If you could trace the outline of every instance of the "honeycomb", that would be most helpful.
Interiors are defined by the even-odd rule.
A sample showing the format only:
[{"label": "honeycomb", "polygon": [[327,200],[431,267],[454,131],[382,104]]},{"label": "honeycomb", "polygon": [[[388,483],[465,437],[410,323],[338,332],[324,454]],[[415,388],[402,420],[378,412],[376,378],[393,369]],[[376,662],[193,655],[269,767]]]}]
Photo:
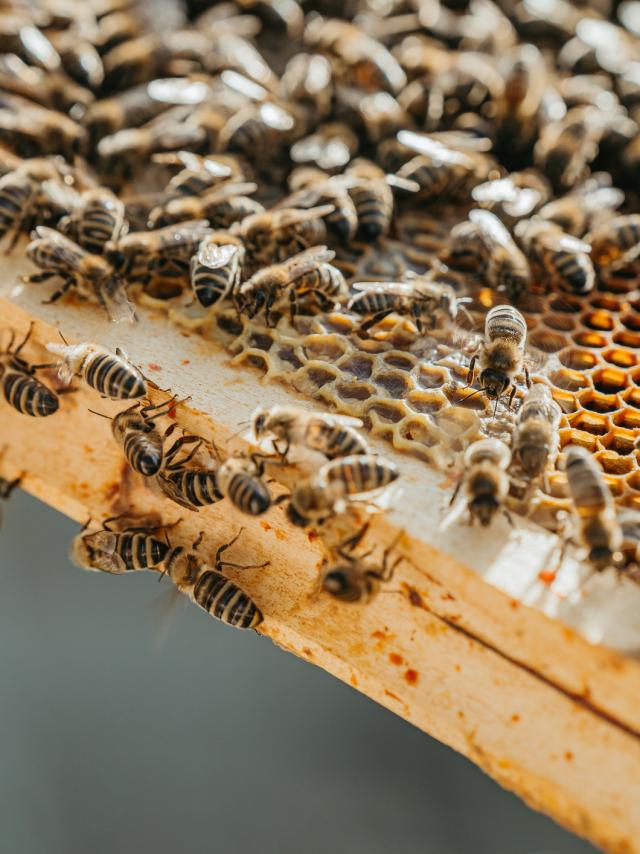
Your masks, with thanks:
[{"label": "honeycomb", "polygon": [[[374,436],[385,438],[395,447],[447,472],[460,461],[460,451],[471,442],[488,434],[507,439],[513,422],[503,403],[494,415],[494,404],[480,393],[464,404],[469,359],[480,343],[486,311],[505,300],[470,272],[449,271],[448,279],[458,293],[473,298],[468,307],[474,322],[463,329],[449,325],[419,336],[409,320],[391,314],[366,338],[358,336],[359,318],[345,311],[296,317],[293,325],[285,314],[269,329],[259,318],[238,317],[233,309],[205,312],[186,298],[162,301],[140,293],[139,301],[168,311],[174,322],[222,343],[232,353],[234,363],[259,370],[267,381],[277,381],[342,413],[361,418]],[[640,427],[640,291],[636,280],[620,276],[600,279],[595,290],[584,298],[549,290],[538,283],[519,305],[528,325],[527,361],[533,380],[547,383],[563,412],[560,431],[560,445],[579,444],[590,450],[603,468],[607,482],[618,504],[640,510],[640,452],[633,444]],[[393,237],[375,246],[355,245],[338,255],[337,263],[350,279],[394,280],[408,270],[423,272],[445,246],[451,227],[466,217],[467,210],[448,207],[428,213],[413,211],[398,216]],[[515,488],[512,505],[548,528],[556,527],[557,510],[568,508],[565,476],[558,468],[548,477],[548,492],[542,491],[533,512]],[[524,391],[519,387],[514,406],[518,406]]]}]

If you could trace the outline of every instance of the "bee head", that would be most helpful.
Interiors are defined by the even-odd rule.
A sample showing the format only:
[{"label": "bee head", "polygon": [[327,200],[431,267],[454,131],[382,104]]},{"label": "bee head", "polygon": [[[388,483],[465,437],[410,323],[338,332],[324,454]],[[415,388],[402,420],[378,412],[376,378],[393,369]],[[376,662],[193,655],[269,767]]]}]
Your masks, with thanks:
[{"label": "bee head", "polygon": [[601,572],[616,564],[616,557],[609,547],[605,546],[596,546],[589,550],[588,557],[589,561],[596,571]]},{"label": "bee head", "polygon": [[298,527],[306,527],[309,522],[309,520],[302,515],[296,508],[291,501],[287,507],[286,514],[289,521],[294,525]]},{"label": "bee head", "polygon": [[360,597],[360,592],[358,587],[354,582],[353,575],[348,566],[341,566],[339,565],[329,570],[324,576],[322,580],[322,589],[337,599],[344,601],[357,601]]},{"label": "bee head", "polygon": [[480,377],[481,384],[485,390],[488,397],[493,400],[499,398],[510,387],[510,379],[504,372],[490,368],[486,368],[482,373]]},{"label": "bee head", "polygon": [[499,507],[499,502],[495,495],[484,493],[473,499],[470,503],[470,510],[472,517],[477,518],[482,527],[486,527],[490,524],[495,514]]},{"label": "bee head", "polygon": [[258,408],[254,414],[253,419],[253,431],[257,439],[264,433],[269,410]]}]

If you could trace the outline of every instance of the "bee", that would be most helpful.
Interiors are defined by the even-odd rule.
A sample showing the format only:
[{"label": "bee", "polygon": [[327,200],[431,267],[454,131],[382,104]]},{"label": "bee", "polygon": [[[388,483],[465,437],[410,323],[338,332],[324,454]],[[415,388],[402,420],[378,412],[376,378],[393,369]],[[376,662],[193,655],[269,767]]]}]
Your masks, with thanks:
[{"label": "bee", "polygon": [[404,560],[401,555],[392,562],[390,557],[397,544],[397,539],[384,551],[380,561],[367,561],[371,551],[359,557],[354,556],[354,552],[365,536],[369,527],[368,522],[361,530],[338,545],[334,552],[338,560],[323,571],[321,585],[324,591],[340,601],[352,603],[361,602],[366,603],[372,600],[379,591],[381,584],[390,581],[397,567]]},{"label": "bee", "polygon": [[579,540],[587,552],[587,559],[593,569],[599,572],[616,565],[621,561],[620,549],[623,541],[623,533],[617,518],[615,505],[610,491],[602,475],[601,470],[588,451],[578,446],[570,446],[567,450],[565,469],[568,482],[569,492],[573,502],[573,516]]},{"label": "bee", "polygon": [[318,54],[297,53],[288,62],[280,80],[280,92],[284,100],[294,103],[301,103],[312,110],[316,120],[324,118],[330,114],[332,105],[333,81],[333,73],[331,64],[325,57]]},{"label": "bee", "polygon": [[167,191],[170,195],[189,196],[196,196],[215,188],[220,182],[230,180],[241,181],[244,177],[242,169],[235,158],[222,156],[218,157],[213,155],[201,156],[188,151],[178,151],[158,154],[152,156],[152,161],[164,165],[178,166],[182,167],[178,173],[171,178],[167,187]]},{"label": "bee", "polygon": [[526,257],[515,243],[509,232],[500,220],[488,210],[475,209],[469,212],[469,222],[462,223],[454,227],[451,232],[451,258],[470,256],[479,268],[488,284],[500,292],[504,292],[515,303],[531,285],[531,273]]},{"label": "bee", "polygon": [[138,128],[125,128],[111,135],[101,138],[95,147],[95,153],[102,175],[111,180],[130,177],[141,161],[158,152],[200,146],[206,141],[205,129],[194,123],[189,123],[167,111],[165,115],[159,117],[161,121]]},{"label": "bee", "polygon": [[561,416],[561,409],[553,399],[549,388],[541,383],[536,383],[527,391],[518,412],[513,443],[513,456],[518,462],[527,478],[532,479],[543,475],[548,465],[553,464],[558,454],[559,440],[558,432]]},{"label": "bee", "polygon": [[350,164],[345,173],[347,177],[353,179],[353,185],[347,188],[354,205],[357,217],[358,231],[364,239],[373,241],[387,234],[390,228],[394,211],[394,200],[392,191],[387,181],[387,177],[381,168],[372,162],[361,159],[357,159]]},{"label": "bee", "polygon": [[6,351],[0,357],[0,382],[5,399],[16,411],[22,414],[34,417],[46,417],[54,414],[59,409],[59,400],[57,395],[34,376],[37,366],[32,366],[20,356],[21,352],[30,339],[33,329],[33,322],[25,337],[19,345],[13,349],[14,339],[13,331]]},{"label": "bee", "polygon": [[407,280],[402,282],[355,282],[352,287],[358,292],[349,302],[347,308],[359,315],[367,318],[360,327],[360,334],[365,333],[390,314],[408,315],[415,321],[418,332],[423,333],[425,320],[429,328],[434,328],[442,317],[454,322],[465,300],[456,298],[455,292],[450,285],[436,281],[431,281],[425,276],[416,275],[411,277],[407,274]]},{"label": "bee", "polygon": [[257,454],[249,457],[232,457],[226,460],[219,468],[217,472],[217,483],[220,491],[237,509],[246,514],[256,516],[264,514],[270,507],[272,502],[270,493],[262,478],[264,467],[264,462]]},{"label": "bee", "polygon": [[298,140],[291,146],[290,157],[293,163],[314,166],[328,172],[336,172],[347,165],[358,149],[359,142],[357,137],[349,126],[343,123],[333,122],[319,126],[314,133]]},{"label": "bee", "polygon": [[320,205],[331,204],[334,209],[323,218],[328,228],[344,241],[352,239],[358,227],[358,214],[353,200],[349,193],[349,187],[356,188],[357,180],[344,175],[330,176],[318,169],[307,167],[294,170],[288,180],[293,193],[278,203],[276,207],[310,208]]},{"label": "bee", "polygon": [[93,94],[75,82],[61,69],[48,71],[26,64],[15,54],[0,54],[0,87],[3,91],[17,95],[46,108],[58,109],[64,112],[69,111],[73,114],[81,113],[93,99]]},{"label": "bee", "polygon": [[640,214],[625,214],[616,216],[601,223],[597,223],[586,237],[591,245],[592,256],[597,264],[601,267],[615,271],[629,266],[635,262],[640,254]]},{"label": "bee", "polygon": [[599,217],[611,217],[613,211],[624,202],[624,194],[622,190],[611,186],[611,177],[603,172],[592,176],[566,195],[545,204],[538,212],[539,216],[560,226],[563,231],[581,238]]},{"label": "bee", "polygon": [[82,195],[77,208],[59,221],[56,228],[88,252],[98,255],[102,253],[107,243],[117,241],[128,231],[128,224],[125,218],[125,207],[123,202],[105,188],[85,191]]},{"label": "bee", "polygon": [[165,76],[170,67],[171,53],[164,39],[155,34],[146,34],[126,41],[114,47],[102,56],[104,71],[104,88],[107,92],[122,89],[127,89],[143,82]]},{"label": "bee", "polygon": [[[517,390],[514,382],[517,375],[524,371],[527,387],[530,387],[528,368],[524,362],[527,328],[524,318],[516,308],[510,305],[499,305],[492,308],[488,313],[485,320],[484,339],[479,357],[481,390],[485,392],[490,399],[496,400],[496,408],[499,398],[511,388],[509,407]],[[467,379],[467,385],[471,385],[475,375],[475,368],[478,357],[475,353],[471,359]]]},{"label": "bee", "polygon": [[145,378],[137,367],[131,363],[124,353],[118,348],[114,353],[99,344],[92,343],[68,344],[65,340],[63,344],[51,343],[47,344],[47,350],[61,357],[62,361],[58,371],[61,381],[68,384],[74,376],[79,376],[91,387],[104,397],[116,400],[134,399],[146,395],[147,389]]},{"label": "bee", "polygon": [[519,222],[516,227],[515,232],[528,256],[539,268],[545,271],[551,281],[564,290],[579,294],[589,293],[595,285],[595,271],[589,253],[592,247],[587,243],[571,235],[564,233],[560,227],[539,217]]},{"label": "bee", "polygon": [[[207,443],[201,437],[185,435],[174,442],[165,455],[161,470],[155,481],[163,494],[181,506],[196,512],[201,507],[216,503],[224,498],[218,486],[217,467],[204,467],[188,466],[202,445]],[[192,445],[191,449],[181,457],[177,456],[186,445]],[[174,425],[165,432],[165,438],[171,434]]]},{"label": "bee", "polygon": [[310,412],[294,406],[273,406],[269,408],[259,407],[254,411],[251,420],[251,426],[254,437],[259,442],[267,438],[271,439],[273,449],[283,460],[287,458],[290,447],[299,445],[321,453],[329,459],[356,454],[365,455],[369,453],[368,445],[358,431],[362,426],[362,421],[356,418],[319,412]]},{"label": "bee", "polygon": [[156,569],[166,558],[170,550],[169,544],[153,536],[150,528],[132,527],[119,531],[112,530],[110,523],[117,521],[116,517],[104,521],[102,529],[84,534],[84,529],[74,539],[70,555],[72,561],[81,568],[101,571],[113,574],[121,574],[125,572]]},{"label": "bee", "polygon": [[83,149],[86,139],[85,129],[72,119],[63,113],[37,105],[32,101],[22,97],[4,93],[0,99],[0,141],[17,150],[21,156],[34,156],[54,153],[63,155],[70,160]]},{"label": "bee", "polygon": [[550,180],[556,191],[568,190],[587,173],[588,166],[597,154],[599,141],[604,129],[599,110],[590,106],[579,106],[568,111],[563,119],[543,125],[534,149],[534,163]]},{"label": "bee", "polygon": [[[339,484],[334,483],[330,485],[316,477],[298,484],[290,495],[286,511],[288,520],[294,525],[300,527],[318,527],[346,508],[346,501],[344,493]],[[281,499],[287,497],[281,495]]]},{"label": "bee", "polygon": [[542,205],[546,202],[550,195],[549,187],[544,179],[532,170],[512,173],[506,177],[493,180],[476,186],[471,193],[473,200],[482,207],[491,211],[508,224],[514,221],[531,215]]},{"label": "bee", "polygon": [[252,215],[231,227],[230,232],[241,239],[245,246],[250,264],[257,270],[261,267],[272,263],[285,262],[297,253],[323,242],[326,237],[326,229],[323,218],[333,211],[333,205],[324,205],[309,209],[285,208]]},{"label": "bee", "polygon": [[208,220],[212,228],[225,229],[251,215],[263,213],[265,209],[262,205],[248,195],[256,191],[257,185],[251,182],[227,182],[201,196],[185,196],[172,199],[152,210],[149,217],[148,224],[152,229],[189,220]]},{"label": "bee", "polygon": [[337,485],[346,496],[362,495],[382,490],[398,479],[400,472],[395,464],[378,456],[354,454],[344,457],[340,457],[329,462],[322,466],[318,473],[319,479],[330,486]]},{"label": "bee", "polygon": [[213,232],[206,220],[193,220],[170,225],[160,229],[149,231],[130,232],[116,241],[109,241],[105,246],[104,254],[106,259],[119,274],[130,280],[146,281],[150,270],[155,269],[162,260],[174,261],[188,275],[190,259],[198,250],[200,243]]},{"label": "bee", "polygon": [[507,472],[511,457],[510,451],[506,444],[495,438],[480,439],[468,446],[464,455],[464,473],[455,490],[451,500],[453,504],[463,488],[471,524],[476,518],[484,528],[490,524],[498,510],[503,507],[509,491],[509,478]]},{"label": "bee", "polygon": [[457,150],[425,134],[420,134],[402,129],[397,135],[398,142],[418,152],[416,156],[397,169],[397,177],[417,182],[420,197],[435,200],[443,197],[467,199],[473,187],[490,179],[495,168],[490,158],[479,152]]},{"label": "bee", "polygon": [[61,298],[70,288],[75,287],[79,294],[89,299],[96,299],[103,304],[113,322],[130,321],[136,318],[133,307],[129,301],[124,286],[108,260],[100,256],[87,252],[67,237],[50,228],[38,226],[35,231],[36,237],[26,248],[27,257],[43,272],[24,277],[26,283],[40,283],[59,275],[63,281],[62,286],[50,296],[47,302],[52,303]]},{"label": "bee", "polygon": [[197,253],[192,257],[190,271],[192,288],[198,301],[203,307],[208,308],[222,299],[231,298],[241,280],[245,251],[241,241],[225,232],[214,232],[200,243]]},{"label": "bee", "polygon": [[60,56],[62,64],[67,74],[83,87],[93,92],[98,91],[102,84],[104,77],[104,70],[101,58],[96,48],[88,39],[84,38],[76,31],[67,30],[56,34],[52,34],[55,46]]},{"label": "bee", "polygon": [[264,568],[269,562],[257,565],[243,565],[222,560],[223,553],[234,544],[242,532],[242,529],[231,541],[217,548],[213,570],[196,553],[202,539],[202,532],[189,551],[181,546],[174,547],[165,558],[163,565],[163,574],[167,574],[179,591],[212,616],[231,626],[241,629],[256,628],[263,620],[263,615],[251,598],[236,584],[223,574],[223,570],[228,567],[239,569]]},{"label": "bee", "polygon": [[228,119],[219,132],[217,147],[221,153],[230,152],[244,155],[253,159],[263,160],[283,145],[290,141],[296,126],[296,120],[292,113],[272,102],[266,101],[258,104],[250,104],[242,108]]},{"label": "bee", "polygon": [[532,148],[538,132],[538,116],[547,78],[544,60],[539,50],[533,44],[523,44],[509,51],[503,62],[504,92],[498,103],[498,146],[506,159],[512,163],[530,158]]},{"label": "bee", "polygon": [[99,100],[89,105],[82,120],[83,125],[87,130],[91,147],[96,147],[101,139],[116,134],[119,130],[137,128],[167,110],[170,106],[168,102],[157,100],[150,93],[146,83],[131,88],[112,97]]},{"label": "bee", "polygon": [[278,299],[295,280],[313,270],[317,265],[331,260],[335,253],[324,246],[315,246],[293,256],[287,261],[271,265],[260,270],[243,283],[237,292],[236,303],[239,311],[246,314],[251,320],[259,311],[264,311],[266,325],[270,326],[271,310]]},{"label": "bee", "polygon": [[112,420],[112,432],[116,441],[121,447],[129,464],[133,470],[147,477],[151,477],[159,473],[163,466],[164,460],[163,438],[156,427],[156,420],[175,410],[176,402],[175,397],[156,406],[150,404],[143,406],[139,402],[119,413]]}]

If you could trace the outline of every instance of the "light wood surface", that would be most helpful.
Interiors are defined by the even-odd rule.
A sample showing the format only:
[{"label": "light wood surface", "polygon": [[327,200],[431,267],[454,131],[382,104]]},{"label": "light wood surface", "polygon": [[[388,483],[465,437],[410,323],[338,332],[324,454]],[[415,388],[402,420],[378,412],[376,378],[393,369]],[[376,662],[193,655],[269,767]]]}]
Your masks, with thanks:
[{"label": "light wood surface", "polygon": [[[438,483],[443,479],[418,462],[383,450],[397,461],[404,473],[404,491],[394,512],[374,520],[370,541],[384,547],[403,528],[401,548],[406,559],[387,588],[368,607],[349,607],[318,594],[317,581],[322,554],[317,542],[286,524],[282,507],[257,520],[247,519],[224,502],[193,515],[154,495],[127,468],[110,434],[109,422],[88,413],[88,406],[108,414],[121,408],[84,389],[62,397],[61,411],[47,420],[25,418],[1,403],[0,446],[9,446],[0,463],[0,474],[9,477],[25,472],[23,488],[77,520],[99,519],[127,510],[160,512],[168,522],[183,517],[171,537],[177,542],[191,542],[200,530],[205,530],[205,555],[245,526],[237,557],[248,562],[272,561],[267,569],[242,572],[242,582],[266,614],[262,631],[282,647],[327,670],[473,760],[506,787],[568,827],[611,852],[640,852],[640,711],[640,665],[629,654],[640,648],[640,591],[609,578],[586,599],[552,594],[536,578],[548,562],[554,538],[523,523],[512,530],[505,523],[482,535],[460,523],[442,532],[439,525],[446,492]],[[37,288],[14,288],[16,268],[8,268],[0,302],[0,330],[26,331],[31,318],[38,318],[34,346],[25,354],[34,361],[47,361],[43,344],[57,339],[57,326],[67,338],[123,347],[155,383],[191,400],[177,414],[183,426],[223,443],[258,403],[292,400],[284,388],[260,384],[257,374],[238,370],[215,344],[179,332],[163,317],[146,316],[135,328],[108,324],[95,306],[42,306]],[[569,587],[573,570],[569,565],[564,578]]]}]

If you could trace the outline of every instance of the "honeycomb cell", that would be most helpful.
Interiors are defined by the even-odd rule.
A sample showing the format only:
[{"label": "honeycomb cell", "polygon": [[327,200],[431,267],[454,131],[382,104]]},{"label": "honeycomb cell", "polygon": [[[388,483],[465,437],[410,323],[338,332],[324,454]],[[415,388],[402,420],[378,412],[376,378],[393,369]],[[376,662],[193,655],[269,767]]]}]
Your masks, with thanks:
[{"label": "honeycomb cell", "polygon": [[636,409],[640,409],[640,389],[635,388],[631,388],[623,395],[623,399],[625,403],[632,407]]},{"label": "honeycomb cell", "polygon": [[[431,389],[441,387],[448,379],[447,369],[423,364],[420,367],[417,376],[417,382],[420,387],[427,389]],[[466,375],[466,368],[464,372]]]},{"label": "honeycomb cell", "polygon": [[378,372],[373,378],[375,384],[385,392],[390,397],[394,399],[401,398],[411,389],[412,385],[411,378],[402,372],[396,371]]},{"label": "honeycomb cell", "polygon": [[591,378],[595,389],[603,394],[615,394],[623,391],[627,384],[627,376],[624,371],[607,366],[598,369],[594,371]]},{"label": "honeycomb cell", "polygon": [[550,374],[549,378],[552,384],[558,388],[568,391],[578,391],[587,387],[590,385],[589,378],[584,374],[579,371],[563,368],[557,370]]},{"label": "honeycomb cell", "polygon": [[471,409],[477,412],[485,412],[488,408],[488,400],[485,394],[478,389],[471,388],[466,386],[457,386],[447,385],[443,390],[451,404],[458,409]]},{"label": "honeycomb cell", "polygon": [[477,414],[470,410],[460,407],[449,408],[443,411],[438,420],[438,424],[444,432],[447,437],[451,438],[471,433],[479,428],[479,420]]},{"label": "honeycomb cell", "polygon": [[518,306],[519,310],[525,315],[530,314],[543,314],[545,310],[545,302],[543,298],[533,293],[530,292],[523,295],[519,301]]},{"label": "honeycomb cell", "polygon": [[597,311],[586,312],[581,319],[583,325],[589,329],[604,332],[609,332],[613,330],[615,326],[615,321],[610,313],[602,310],[595,310]]},{"label": "honeycomb cell", "polygon": [[572,428],[579,431],[590,433],[597,436],[603,436],[608,432],[609,424],[607,417],[590,412],[582,410],[569,417],[569,422]]},{"label": "honeycomb cell", "polygon": [[416,357],[411,354],[396,351],[392,351],[384,354],[383,359],[384,362],[391,367],[406,371],[411,371],[416,362]]},{"label": "honeycomb cell", "polygon": [[575,348],[567,348],[559,353],[558,358],[562,365],[570,370],[583,371],[588,370],[595,367],[598,362],[598,356],[588,351]]},{"label": "honeycomb cell", "polygon": [[633,332],[640,332],[640,314],[631,312],[621,317],[621,321],[624,327],[629,330]]},{"label": "honeycomb cell", "polygon": [[271,348],[274,342],[273,336],[267,333],[262,333],[257,331],[252,333],[251,333],[248,339],[248,346],[252,348],[268,352]]},{"label": "honeycomb cell", "polygon": [[406,401],[411,408],[418,412],[426,414],[434,414],[440,411],[443,407],[447,405],[447,398],[440,392],[429,392],[413,391],[407,396]]},{"label": "honeycomb cell", "polygon": [[304,350],[307,359],[334,362],[338,361],[345,353],[348,345],[343,339],[335,335],[316,335],[308,337],[305,343]]},{"label": "honeycomb cell", "polygon": [[296,370],[302,367],[304,363],[297,355],[293,347],[280,347],[277,352],[278,358],[285,363],[291,365]]},{"label": "honeycomb cell", "polygon": [[306,377],[312,385],[317,388],[321,388],[325,385],[336,380],[338,374],[330,369],[316,365],[307,364],[304,372]]},{"label": "honeycomb cell", "polygon": [[399,431],[402,438],[416,442],[428,448],[432,448],[441,442],[441,435],[437,428],[429,423],[418,419],[407,418],[399,427]]},{"label": "honeycomb cell", "polygon": [[578,403],[575,394],[552,387],[551,391],[553,399],[558,403],[563,413],[568,414],[575,412],[578,408]]},{"label": "honeycomb cell", "polygon": [[637,355],[633,351],[617,347],[613,347],[602,352],[602,357],[608,362],[622,368],[627,369],[636,365],[638,360]]},{"label": "honeycomb cell", "polygon": [[626,483],[628,487],[636,491],[640,491],[640,471],[635,471],[626,479]]},{"label": "honeycomb cell", "polygon": [[617,313],[621,310],[621,302],[613,297],[605,294],[598,294],[590,300],[591,306],[596,309]]},{"label": "honeycomb cell", "polygon": [[569,295],[562,295],[554,298],[549,302],[549,307],[552,311],[560,313],[576,314],[581,312],[583,310],[584,306],[583,302],[577,297]]},{"label": "honeycomb cell", "polygon": [[597,349],[604,348],[608,342],[607,337],[594,331],[582,331],[572,335],[573,339],[579,346]]},{"label": "honeycomb cell", "polygon": [[601,393],[589,390],[578,394],[578,401],[585,410],[604,414],[614,412],[619,409],[619,401],[616,395],[605,395]]},{"label": "honeycomb cell", "polygon": [[402,406],[393,405],[390,403],[386,403],[376,402],[367,408],[367,414],[375,413],[381,420],[391,423],[398,423],[406,416]]},{"label": "honeycomb cell", "polygon": [[371,375],[375,364],[373,357],[365,354],[353,353],[343,358],[337,363],[342,371],[355,377],[360,380],[368,379]]},{"label": "honeycomb cell", "polygon": [[617,426],[631,430],[640,430],[640,412],[626,407],[613,416],[613,423]]},{"label": "honeycomb cell", "polygon": [[566,338],[563,334],[555,333],[549,329],[541,328],[531,333],[528,340],[530,346],[547,353],[557,352],[566,346]]},{"label": "honeycomb cell", "polygon": [[572,429],[560,430],[560,442],[562,449],[567,445],[578,445],[592,452],[596,451],[598,447],[598,441],[595,435],[582,429]]},{"label": "honeycomb cell", "polygon": [[633,431],[615,427],[602,439],[602,444],[606,449],[614,451],[621,456],[625,456],[633,454],[635,450],[635,435]]},{"label": "honeycomb cell", "polygon": [[576,326],[576,319],[570,315],[556,314],[550,314],[544,317],[544,325],[552,330],[562,332],[571,332]]},{"label": "honeycomb cell", "polygon": [[365,401],[372,397],[375,393],[372,385],[361,383],[351,383],[339,382],[336,387],[337,392],[340,398],[344,400],[352,400]]},{"label": "honeycomb cell", "polygon": [[637,350],[640,346],[640,334],[638,334],[627,330],[625,331],[616,332],[612,337],[612,342],[623,347],[628,347]]},{"label": "honeycomb cell", "polygon": [[628,456],[620,456],[616,451],[607,450],[597,454],[596,458],[605,473],[617,476],[626,475],[633,471],[635,464],[633,458]]}]

